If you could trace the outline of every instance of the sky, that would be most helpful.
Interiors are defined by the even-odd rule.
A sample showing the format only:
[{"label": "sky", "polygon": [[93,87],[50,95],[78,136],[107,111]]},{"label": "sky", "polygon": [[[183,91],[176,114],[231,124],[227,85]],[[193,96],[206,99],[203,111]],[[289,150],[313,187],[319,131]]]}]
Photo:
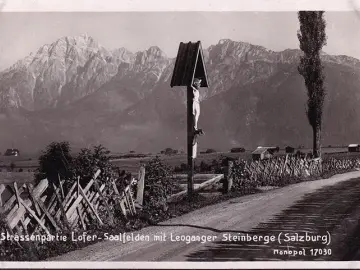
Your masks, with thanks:
[{"label": "sky", "polygon": [[[0,70],[4,69],[33,52],[37,51],[42,45],[51,43],[64,36],[77,36],[85,33],[97,40],[100,44],[109,49],[124,47],[133,52],[144,50],[152,46],[158,46],[170,57],[176,57],[179,43],[200,40],[205,48],[213,44],[217,44],[220,39],[230,39],[236,41],[242,41],[262,46],[275,51],[298,48],[298,40],[296,34],[299,27],[296,11],[288,12],[0,12]],[[360,59],[360,17],[353,11],[338,12],[328,11],[325,13],[328,41],[324,51],[330,54],[343,54]]]}]

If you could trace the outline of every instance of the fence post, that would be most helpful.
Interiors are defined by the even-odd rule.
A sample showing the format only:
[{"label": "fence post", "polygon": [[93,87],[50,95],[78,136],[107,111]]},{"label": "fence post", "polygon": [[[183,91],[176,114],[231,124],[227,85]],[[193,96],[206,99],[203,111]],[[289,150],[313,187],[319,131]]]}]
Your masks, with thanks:
[{"label": "fence post", "polygon": [[224,177],[223,188],[223,193],[229,193],[231,190],[233,183],[232,168],[233,170],[233,161],[229,161],[226,170]]},{"label": "fence post", "polygon": [[139,172],[138,180],[137,185],[136,202],[141,208],[143,205],[143,199],[145,179],[145,166],[143,165],[141,165]]},{"label": "fence post", "polygon": [[112,178],[112,183],[115,194],[119,197],[118,199],[120,208],[125,218],[127,217],[127,215],[123,200],[123,198],[122,198],[120,193],[117,188],[115,181]]},{"label": "fence post", "polygon": [[3,192],[5,189],[5,185],[4,184],[0,184],[0,207],[4,206],[3,205],[2,196],[1,196]]},{"label": "fence post", "polygon": [[65,224],[65,225],[69,230],[70,228],[70,224],[68,219],[66,213],[65,209],[63,205],[63,201],[61,199],[56,186],[52,182],[52,186],[57,199],[60,210],[63,217],[63,221]]}]

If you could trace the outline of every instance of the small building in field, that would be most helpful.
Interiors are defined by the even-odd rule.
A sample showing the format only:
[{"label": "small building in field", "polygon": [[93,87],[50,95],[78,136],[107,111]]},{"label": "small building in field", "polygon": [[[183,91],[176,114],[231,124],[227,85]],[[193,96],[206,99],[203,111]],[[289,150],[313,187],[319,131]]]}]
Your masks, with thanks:
[{"label": "small building in field", "polygon": [[351,152],[360,152],[360,144],[350,144],[348,147],[348,151]]},{"label": "small building in field", "polygon": [[252,152],[252,159],[255,161],[262,160],[272,158],[275,151],[274,147],[264,147],[258,146],[256,150]]},{"label": "small building in field", "polygon": [[295,148],[288,146],[285,148],[285,153],[288,154],[293,154],[295,152]]},{"label": "small building in field", "polygon": [[16,149],[10,148],[12,149],[7,149],[5,153],[4,152],[4,156],[19,156],[20,154],[19,150],[17,149]]}]

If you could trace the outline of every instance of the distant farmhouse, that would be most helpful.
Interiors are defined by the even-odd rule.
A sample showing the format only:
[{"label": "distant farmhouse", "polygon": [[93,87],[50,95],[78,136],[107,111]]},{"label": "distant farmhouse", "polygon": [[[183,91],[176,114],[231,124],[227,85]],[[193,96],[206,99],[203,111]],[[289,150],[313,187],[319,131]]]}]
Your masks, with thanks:
[{"label": "distant farmhouse", "polygon": [[11,148],[13,149],[7,149],[5,153],[4,152],[4,156],[19,156],[20,154],[19,150],[17,149]]},{"label": "distant farmhouse", "polygon": [[360,145],[358,144],[350,144],[348,147],[348,151],[351,152],[360,152]]},{"label": "distant farmhouse", "polygon": [[252,152],[252,158],[254,161],[261,160],[269,159],[269,158],[273,157],[274,153],[279,151],[279,148],[277,147],[266,147],[258,146],[256,150]]}]

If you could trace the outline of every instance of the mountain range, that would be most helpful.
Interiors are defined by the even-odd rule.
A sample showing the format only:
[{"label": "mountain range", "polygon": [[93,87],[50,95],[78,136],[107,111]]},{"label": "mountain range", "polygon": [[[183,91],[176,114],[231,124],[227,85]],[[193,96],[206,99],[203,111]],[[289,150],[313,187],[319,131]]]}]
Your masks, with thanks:
[{"label": "mountain range", "polygon": [[[33,153],[42,149],[52,141],[67,140],[76,148],[100,143],[117,153],[133,150],[139,152],[158,152],[167,147],[186,150],[186,89],[179,87],[169,88],[175,59],[168,57],[158,46],[153,46],[144,51],[134,53],[124,48],[113,50],[106,49],[90,36],[82,35],[74,37],[64,37],[44,46],[0,73],[0,147],[5,150],[13,145],[24,152]],[[210,83],[209,88],[201,88],[201,111],[199,126],[206,131],[199,143],[201,149],[212,148],[225,151],[232,147],[239,146],[251,149],[259,145],[292,146],[304,145],[311,146],[312,133],[305,114],[307,95],[302,77],[298,74],[297,67],[301,50],[292,49],[276,52],[257,45],[224,39],[204,50],[205,63]],[[360,142],[360,109],[358,105],[360,98],[360,60],[342,55],[335,56],[322,53],[325,70],[325,85],[327,93],[324,110],[323,145],[335,144],[339,145]]]}]

